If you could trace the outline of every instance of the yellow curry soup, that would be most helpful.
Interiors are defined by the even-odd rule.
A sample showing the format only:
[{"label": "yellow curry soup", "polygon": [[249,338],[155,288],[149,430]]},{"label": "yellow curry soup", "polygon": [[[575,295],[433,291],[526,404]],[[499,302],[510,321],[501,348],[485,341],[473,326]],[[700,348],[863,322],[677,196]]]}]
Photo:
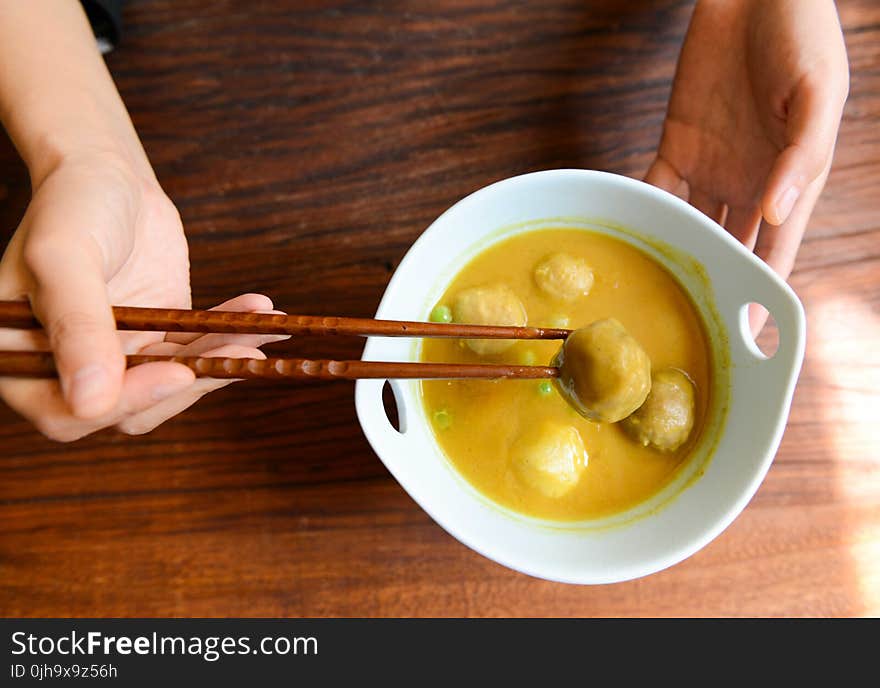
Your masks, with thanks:
[{"label": "yellow curry soup", "polygon": [[[492,312],[479,312],[486,297],[494,298],[511,322],[523,319],[531,326],[579,328],[609,317],[619,322],[647,353],[653,370],[676,369],[693,384],[693,418],[687,441],[675,449],[663,451],[640,442],[619,423],[594,422],[581,416],[561,397],[549,381],[521,380],[442,380],[421,382],[423,402],[440,447],[456,470],[479,491],[496,503],[522,514],[555,521],[581,521],[620,513],[646,500],[666,486],[687,461],[707,415],[711,385],[711,350],[699,313],[675,278],[653,259],[627,243],[599,233],[576,229],[550,229],[526,232],[493,245],[470,261],[455,277],[434,310],[450,317],[489,318]],[[560,349],[560,341],[517,341],[501,349],[461,340],[430,339],[422,342],[421,357],[424,361],[473,363],[498,362],[547,365]],[[543,457],[551,457],[551,481],[547,475]]]}]

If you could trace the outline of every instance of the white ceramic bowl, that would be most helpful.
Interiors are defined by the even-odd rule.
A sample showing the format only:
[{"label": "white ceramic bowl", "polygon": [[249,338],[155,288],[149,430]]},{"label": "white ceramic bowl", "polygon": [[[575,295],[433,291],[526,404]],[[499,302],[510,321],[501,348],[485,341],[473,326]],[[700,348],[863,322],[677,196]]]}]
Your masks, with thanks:
[{"label": "white ceramic bowl", "polygon": [[[515,177],[488,186],[461,200],[435,221],[412,246],[391,279],[375,317],[423,321],[457,272],[475,255],[492,243],[523,231],[550,226],[579,226],[611,234],[644,250],[668,268],[688,290],[706,322],[714,348],[718,386],[701,448],[707,460],[696,461],[657,497],[625,514],[593,523],[553,524],[515,514],[489,501],[459,475],[437,445],[415,381],[392,381],[401,426],[397,432],[388,420],[382,401],[383,380],[360,380],[356,387],[356,407],[361,426],[372,447],[400,484],[435,521],[467,546],[506,566],[534,576],[562,582],[588,584],[617,582],[650,574],[681,561],[708,543],[733,521],[755,493],[771,463],[781,439],[804,352],[805,322],[802,306],[792,290],[765,265],[715,223],[678,198],[639,181],[608,173],[580,170],[552,170]],[[771,359],[763,356],[747,333],[746,306],[751,301],[767,306],[779,328],[779,348]],[[418,360],[420,341],[371,337],[364,348],[363,360],[401,361]]]}]

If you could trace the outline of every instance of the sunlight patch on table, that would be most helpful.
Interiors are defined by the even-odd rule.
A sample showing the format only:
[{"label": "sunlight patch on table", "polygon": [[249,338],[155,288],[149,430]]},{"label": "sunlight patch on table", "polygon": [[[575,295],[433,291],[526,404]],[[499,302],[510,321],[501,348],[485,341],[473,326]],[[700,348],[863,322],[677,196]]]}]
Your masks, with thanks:
[{"label": "sunlight patch on table", "polygon": [[864,302],[854,296],[839,296],[822,302],[811,309],[814,347],[812,354],[817,359],[827,395],[822,401],[823,421],[829,430],[829,441],[834,455],[836,488],[846,505],[847,531],[847,544],[859,590],[862,614],[869,616],[880,615],[880,317]]}]

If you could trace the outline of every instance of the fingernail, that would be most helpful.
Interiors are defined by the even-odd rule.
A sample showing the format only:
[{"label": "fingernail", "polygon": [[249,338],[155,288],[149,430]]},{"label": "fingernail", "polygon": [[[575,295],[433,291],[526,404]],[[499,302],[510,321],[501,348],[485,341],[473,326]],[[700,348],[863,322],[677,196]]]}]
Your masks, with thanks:
[{"label": "fingernail", "polygon": [[151,396],[153,400],[157,402],[168,398],[182,391],[190,386],[191,382],[183,382],[169,383],[157,385],[151,389]]},{"label": "fingernail", "polygon": [[791,186],[784,191],[777,203],[777,214],[780,224],[785,221],[790,214],[800,194],[799,190],[795,187]]},{"label": "fingernail", "polygon": [[73,375],[69,389],[65,390],[70,406],[79,411],[88,410],[88,406],[101,396],[105,390],[109,379],[107,372],[103,365],[97,363],[84,366]]}]

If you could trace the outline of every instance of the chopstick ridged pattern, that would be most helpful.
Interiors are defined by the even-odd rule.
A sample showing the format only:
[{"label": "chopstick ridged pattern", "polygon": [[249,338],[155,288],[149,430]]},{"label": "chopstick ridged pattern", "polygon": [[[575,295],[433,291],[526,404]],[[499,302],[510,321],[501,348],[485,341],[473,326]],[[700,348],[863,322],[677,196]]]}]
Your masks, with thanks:
[{"label": "chopstick ridged pattern", "polygon": [[[407,379],[500,378],[541,379],[558,377],[558,368],[544,366],[492,365],[367,361],[354,360],[348,361],[290,358],[270,358],[266,359],[143,355],[131,355],[126,357],[128,367],[154,362],[175,362],[187,366],[199,377],[226,379],[304,379],[327,380],[383,379]],[[49,352],[15,351],[0,351],[0,376],[9,376],[35,378],[53,378],[57,376],[53,355]]]}]

